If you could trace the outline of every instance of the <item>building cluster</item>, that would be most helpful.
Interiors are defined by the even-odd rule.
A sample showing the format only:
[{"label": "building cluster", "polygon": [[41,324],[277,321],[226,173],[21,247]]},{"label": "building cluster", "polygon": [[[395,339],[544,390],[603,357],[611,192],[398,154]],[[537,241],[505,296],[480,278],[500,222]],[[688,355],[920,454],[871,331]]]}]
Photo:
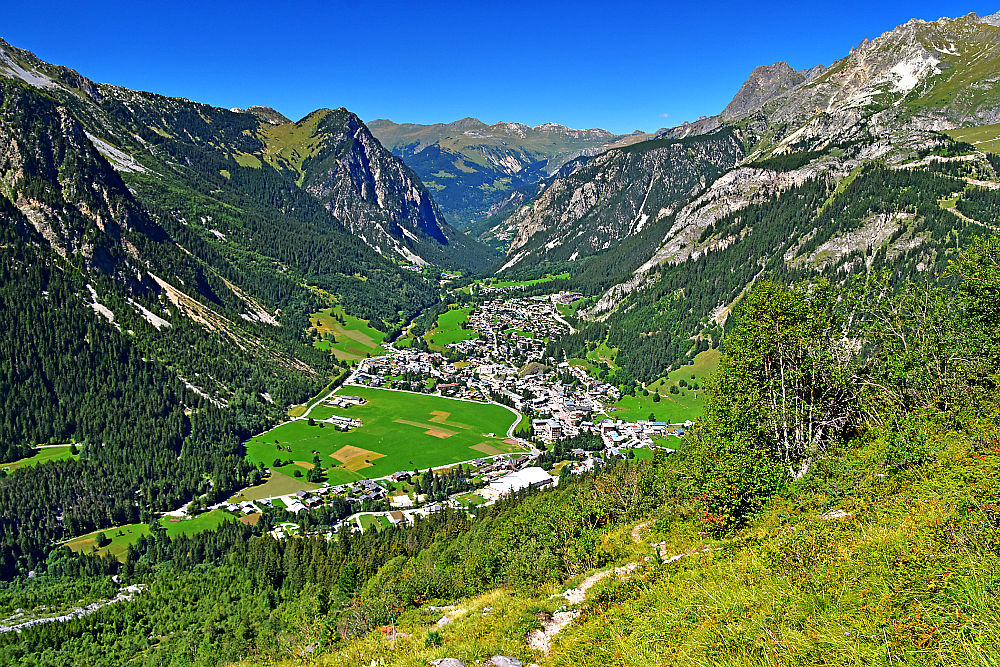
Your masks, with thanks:
[{"label": "building cluster", "polygon": [[328,397],[323,403],[329,406],[337,408],[346,408],[357,405],[364,405],[367,401],[360,397],[335,394]]},{"label": "building cluster", "polygon": [[[421,391],[431,391],[446,396],[482,401],[493,399],[532,415],[531,428],[535,438],[548,443],[585,433],[601,437],[586,449],[573,449],[564,469],[576,475],[630,454],[628,450],[641,447],[657,448],[656,439],[682,435],[685,429],[659,421],[627,421],[607,419],[607,407],[621,400],[620,389],[590,375],[583,366],[557,361],[545,355],[546,340],[566,332],[566,324],[559,320],[555,304],[570,304],[583,296],[575,292],[564,292],[552,296],[500,298],[484,302],[471,312],[466,326],[480,334],[475,338],[448,344],[447,355],[411,348],[390,348],[389,354],[360,360],[347,385],[394,386],[400,382],[416,383]],[[340,497],[364,507],[367,501],[388,501],[389,509],[372,513],[395,525],[450,507],[463,507],[456,497],[432,503],[425,496],[391,495],[388,488],[410,481],[411,471],[400,471],[380,481],[366,480],[334,486],[327,484],[313,491],[301,491],[284,500],[288,510],[295,513]],[[480,458],[469,464],[469,479],[487,503],[529,488],[544,488],[558,483],[558,479],[539,467],[540,450]],[[332,407],[345,408],[366,402],[358,396],[337,393],[325,402]],[[333,532],[363,530],[357,514],[335,525]],[[516,292],[519,288],[482,288],[482,294]],[[233,509],[246,514],[248,510],[240,506]]]},{"label": "building cluster", "polygon": [[551,302],[562,305],[569,305],[582,298],[584,294],[577,292],[561,292],[551,296]]},{"label": "building cluster", "polygon": [[440,353],[424,351],[408,348],[396,350],[391,354],[362,359],[350,380],[354,384],[380,387],[392,379],[407,375],[446,382],[454,373],[453,367],[449,364],[444,363],[444,358]]},{"label": "building cluster", "polygon": [[535,339],[542,343],[547,338],[560,335],[566,331],[566,327],[555,318],[555,313],[547,297],[534,297],[529,299],[521,298],[491,300],[481,304],[469,316],[468,327],[476,331],[496,338],[502,333],[510,333],[531,334],[523,337]]}]

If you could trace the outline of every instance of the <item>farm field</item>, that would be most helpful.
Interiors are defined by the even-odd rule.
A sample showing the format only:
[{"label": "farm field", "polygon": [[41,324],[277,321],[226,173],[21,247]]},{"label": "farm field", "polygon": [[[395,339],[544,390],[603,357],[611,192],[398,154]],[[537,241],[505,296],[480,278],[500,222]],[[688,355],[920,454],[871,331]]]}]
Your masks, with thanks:
[{"label": "farm field", "polygon": [[451,309],[439,315],[433,328],[429,333],[428,342],[443,348],[449,344],[464,340],[474,339],[478,336],[477,332],[465,329],[460,326],[466,322],[473,307]]},{"label": "farm field", "polygon": [[71,453],[71,445],[46,447],[34,449],[34,455],[0,465],[0,469],[8,472],[23,467],[30,467],[41,463],[70,458],[78,458],[79,454],[75,455]]},{"label": "farm field", "polygon": [[[323,339],[315,341],[314,346],[319,349],[332,351],[338,360],[355,360],[363,358],[368,354],[373,355],[383,354],[385,350],[382,346],[385,334],[369,326],[367,322],[345,313],[341,306],[324,309],[310,315],[311,330],[317,331],[320,335],[333,334],[335,342]],[[344,320],[344,324],[338,321],[338,317]]]},{"label": "farm field", "polygon": [[[435,396],[351,385],[341,388],[338,393],[361,396],[369,401],[364,405],[337,410],[338,414],[361,419],[364,425],[346,433],[329,426],[309,426],[307,421],[299,420],[284,424],[247,442],[247,455],[252,462],[272,467],[274,459],[311,462],[315,451],[319,452],[331,484],[386,476],[401,470],[425,469],[499,453],[522,451],[518,445],[505,442],[507,429],[517,419],[512,412],[501,406],[463,401]],[[282,473],[292,472],[298,465],[294,463],[281,467]],[[300,478],[287,478],[298,484]],[[496,437],[487,437],[485,433],[495,433]]]},{"label": "farm field", "polygon": [[[214,529],[226,521],[235,521],[236,517],[219,509],[190,518],[161,517],[159,521],[168,537],[175,537],[179,535],[192,535],[208,530]],[[150,534],[149,524],[136,523],[102,530],[111,543],[98,549],[97,553],[101,555],[111,555],[122,561],[129,547],[137,542],[141,536]],[[96,531],[73,539],[64,544],[75,552],[90,552],[96,545],[97,536],[101,531]]]},{"label": "farm field", "polygon": [[[232,502],[241,502],[246,500],[253,501],[271,497],[291,494],[301,490],[311,490],[318,488],[318,484],[309,483],[304,478],[295,478],[291,476],[293,470],[297,468],[302,470],[304,475],[306,470],[295,465],[282,466],[282,471],[286,471],[290,474],[273,470],[273,461],[281,452],[275,450],[276,454],[266,464],[272,471],[271,475],[263,483],[243,490],[231,498]],[[282,452],[286,455],[279,458],[288,459],[287,452]],[[311,454],[308,460],[311,461]]]},{"label": "farm field", "polygon": [[[615,406],[614,412],[609,408],[609,417],[631,421],[647,419],[651,413],[660,421],[676,423],[695,419],[701,415],[704,408],[704,392],[695,391],[690,387],[680,387],[679,382],[683,379],[689,384],[697,383],[704,386],[704,381],[717,369],[721,354],[718,350],[712,349],[696,355],[693,365],[687,365],[648,385],[650,396],[624,396]],[[662,397],[659,402],[653,402],[653,394],[657,389]],[[678,386],[680,393],[674,394],[670,393],[670,386]]]}]

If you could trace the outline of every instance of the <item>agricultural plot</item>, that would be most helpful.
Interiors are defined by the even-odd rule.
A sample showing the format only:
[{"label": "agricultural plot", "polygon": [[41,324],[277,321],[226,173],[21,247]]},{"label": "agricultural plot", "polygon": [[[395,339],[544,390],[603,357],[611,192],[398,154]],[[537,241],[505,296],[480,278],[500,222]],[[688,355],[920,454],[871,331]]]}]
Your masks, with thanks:
[{"label": "agricultural plot", "polygon": [[[341,307],[323,309],[310,315],[311,330],[318,332],[321,338],[313,343],[319,349],[331,351],[338,360],[355,360],[363,358],[369,354],[373,356],[383,354],[385,350],[382,346],[385,334],[369,326],[367,322],[345,313]],[[333,336],[333,341],[329,340],[326,336]]]},{"label": "agricultural plot", "polygon": [[[266,461],[265,465],[272,469],[272,473],[263,483],[243,490],[231,498],[233,502],[251,501],[292,494],[300,490],[311,490],[318,488],[319,484],[309,483],[304,478],[297,478],[290,476],[296,468],[302,470],[304,475],[306,469],[295,465],[282,466],[281,470],[289,473],[288,475],[273,469],[273,462],[274,458],[288,459],[287,452],[284,452],[285,456],[277,456],[283,452],[276,451],[276,455],[271,457],[271,461]],[[304,424],[307,422],[291,422]]]},{"label": "agricultural plot", "polygon": [[32,455],[18,460],[0,465],[0,469],[8,472],[23,467],[29,467],[43,463],[70,458],[78,458],[79,454],[72,454],[70,445],[57,446],[37,448]]},{"label": "agricultural plot", "polygon": [[271,467],[275,458],[294,461],[280,469],[286,475],[300,465],[294,462],[313,462],[314,452],[319,454],[331,483],[383,477],[401,470],[425,469],[492,455],[523,450],[515,443],[506,441],[507,430],[517,418],[511,411],[501,406],[462,401],[436,396],[349,385],[339,392],[367,399],[367,404],[336,410],[337,414],[361,419],[363,425],[346,433],[329,426],[309,426],[307,421],[299,420],[284,424],[247,442],[247,456],[252,462]]},{"label": "agricultural plot", "polygon": [[[704,391],[694,391],[690,385],[697,383],[702,387],[705,380],[717,369],[721,353],[717,350],[713,349],[702,352],[695,357],[693,365],[687,365],[648,385],[650,396],[624,396],[614,407],[613,412],[609,406],[608,411],[610,417],[627,421],[644,420],[652,413],[658,421],[677,423],[695,419],[701,415],[704,408]],[[658,390],[661,398],[659,402],[653,401],[653,393]],[[686,381],[687,387],[680,387],[681,380]],[[678,393],[671,393],[671,387],[677,387]]]}]

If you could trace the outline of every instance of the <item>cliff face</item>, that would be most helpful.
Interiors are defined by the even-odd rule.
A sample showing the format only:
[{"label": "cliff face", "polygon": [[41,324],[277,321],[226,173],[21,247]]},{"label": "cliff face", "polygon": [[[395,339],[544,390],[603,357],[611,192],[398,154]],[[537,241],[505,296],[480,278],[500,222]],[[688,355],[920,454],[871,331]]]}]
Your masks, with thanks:
[{"label": "cliff face", "polygon": [[801,84],[806,78],[806,74],[795,71],[785,62],[779,62],[772,65],[756,67],[728,106],[721,112],[720,117],[724,120],[730,120],[742,118],[761,107],[765,103],[777,95]]},{"label": "cliff face", "polygon": [[742,143],[735,132],[726,129],[716,134],[684,140],[665,139],[640,143],[626,148],[608,151],[584,163],[565,176],[556,178],[532,205],[523,207],[493,233],[496,237],[511,239],[505,268],[541,261],[571,260],[591,255],[643,231],[648,226],[675,213],[681,204],[740,161],[745,155]]},{"label": "cliff face", "polygon": [[300,180],[303,188],[320,202],[347,226],[349,230],[384,255],[394,255],[419,264],[461,262],[482,267],[492,259],[492,253],[449,227],[436,204],[416,174],[399,159],[383,148],[357,116],[343,109],[315,113],[323,114],[309,140],[318,142],[311,155],[302,162]]},{"label": "cliff face", "polygon": [[143,289],[136,275],[143,262],[142,251],[152,244],[164,244],[167,234],[142,208],[118,174],[101,155],[80,124],[65,108],[25,86],[0,77],[0,192],[30,223],[34,229],[61,258],[80,263],[83,267],[116,276],[133,291]]}]

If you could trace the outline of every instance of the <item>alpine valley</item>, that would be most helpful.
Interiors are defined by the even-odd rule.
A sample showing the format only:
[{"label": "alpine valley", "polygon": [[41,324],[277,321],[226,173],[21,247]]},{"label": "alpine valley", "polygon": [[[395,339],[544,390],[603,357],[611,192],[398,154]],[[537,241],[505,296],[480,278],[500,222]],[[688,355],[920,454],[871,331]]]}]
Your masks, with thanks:
[{"label": "alpine valley", "polygon": [[0,40],[0,665],[495,665],[995,665],[1000,652],[1000,23],[999,14],[911,21],[851,49],[839,60],[799,71],[783,62],[757,67],[719,115],[646,134],[465,119],[425,125],[361,119],[346,108],[319,109],[294,122],[269,106],[229,109],[101,83]]}]

